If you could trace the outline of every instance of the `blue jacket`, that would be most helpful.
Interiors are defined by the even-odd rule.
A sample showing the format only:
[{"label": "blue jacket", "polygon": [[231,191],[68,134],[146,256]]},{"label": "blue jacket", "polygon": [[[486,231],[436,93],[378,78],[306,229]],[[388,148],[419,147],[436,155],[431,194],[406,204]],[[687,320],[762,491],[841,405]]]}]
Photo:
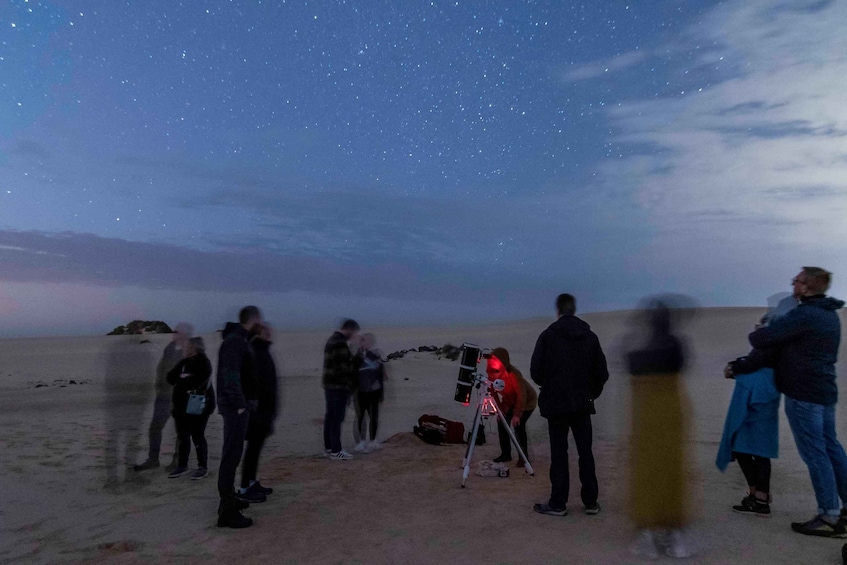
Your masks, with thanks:
[{"label": "blue jacket", "polygon": [[821,295],[803,298],[798,306],[766,327],[760,328],[749,335],[749,341],[754,348],[775,348],[774,375],[777,389],[787,396],[796,400],[830,406],[838,401],[835,367],[840,341],[840,322],[836,311],[845,305],[843,301]]},{"label": "blue jacket", "polygon": [[773,371],[767,367],[749,374],[735,375],[736,384],[727,415],[722,438],[716,461],[717,467],[723,472],[733,459],[732,451],[763,457],[772,458],[778,457],[778,412],[781,397],[774,384]]}]

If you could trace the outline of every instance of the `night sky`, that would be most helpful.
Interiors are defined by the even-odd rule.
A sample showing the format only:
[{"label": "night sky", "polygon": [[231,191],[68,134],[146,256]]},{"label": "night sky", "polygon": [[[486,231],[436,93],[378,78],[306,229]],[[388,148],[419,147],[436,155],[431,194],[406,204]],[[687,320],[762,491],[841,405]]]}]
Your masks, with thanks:
[{"label": "night sky", "polygon": [[10,0],[0,11],[0,335],[100,332],[135,318],[194,321],[202,330],[217,327],[247,302],[255,302],[280,327],[330,326],[343,316],[357,317],[364,325],[436,323],[552,316],[556,293],[573,292],[582,311],[631,308],[644,294],[678,291],[705,305],[763,305],[766,296],[785,289],[802,264],[820,265],[835,272],[834,296],[842,289],[847,237],[847,4],[833,1],[624,2],[364,1],[143,2]]}]

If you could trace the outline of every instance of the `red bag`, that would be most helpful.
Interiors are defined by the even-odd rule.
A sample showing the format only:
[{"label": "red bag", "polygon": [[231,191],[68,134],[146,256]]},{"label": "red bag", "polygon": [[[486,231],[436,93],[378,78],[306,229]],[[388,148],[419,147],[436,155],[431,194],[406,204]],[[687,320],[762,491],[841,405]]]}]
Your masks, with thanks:
[{"label": "red bag", "polygon": [[418,428],[435,428],[443,433],[445,443],[464,443],[464,424],[460,422],[451,421],[436,415],[424,414],[418,420]]}]

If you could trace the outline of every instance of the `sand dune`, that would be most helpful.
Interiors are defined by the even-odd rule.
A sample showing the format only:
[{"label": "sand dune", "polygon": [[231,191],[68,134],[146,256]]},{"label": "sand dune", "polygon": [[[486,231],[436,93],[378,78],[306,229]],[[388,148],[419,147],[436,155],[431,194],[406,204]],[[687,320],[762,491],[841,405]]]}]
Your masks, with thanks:
[{"label": "sand dune", "polygon": [[[163,472],[119,473],[117,487],[103,489],[107,476],[106,441],[115,430],[110,428],[106,365],[116,340],[128,340],[149,353],[150,365],[137,374],[149,376],[150,390],[138,392],[141,418],[120,442],[146,450],[153,366],[169,337],[149,336],[151,343],[138,346],[138,338],[95,337],[0,340],[0,465],[4,480],[0,482],[0,563],[36,562],[329,563],[637,563],[625,550],[632,532],[626,520],[624,490],[628,380],[620,361],[621,341],[627,329],[627,313],[586,314],[608,355],[611,377],[595,418],[595,447],[603,513],[593,517],[582,515],[577,489],[572,488],[571,515],[557,519],[532,513],[532,503],[547,500],[549,455],[545,421],[536,414],[530,419],[530,453],[537,469],[534,478],[513,470],[509,479],[471,477],[467,489],[460,489],[462,446],[427,446],[408,433],[420,413],[434,413],[469,423],[473,411],[452,401],[457,364],[428,353],[413,353],[391,363],[381,433],[385,448],[347,463],[320,459],[323,404],[320,376],[322,346],[329,331],[281,332],[273,348],[282,372],[282,412],[260,468],[261,481],[277,490],[267,502],[247,510],[257,525],[241,532],[215,528],[216,491],[215,478],[221,439],[221,417],[212,416],[208,430],[213,476],[202,481],[169,480]],[[747,352],[746,335],[761,309],[704,309],[685,330],[693,353],[686,380],[694,405],[696,427],[689,439],[697,456],[697,519],[691,529],[701,548],[696,563],[838,563],[841,543],[791,534],[788,522],[810,517],[816,506],[807,473],[796,452],[784,416],[781,423],[781,456],[773,468],[774,514],[769,521],[730,513],[729,508],[743,495],[744,481],[737,467],[722,475],[713,464],[732,384],[720,376],[725,361]],[[396,327],[374,328],[383,351],[470,341],[488,347],[507,346],[514,364],[526,373],[536,336],[551,320],[531,320],[501,324],[446,328]],[[492,441],[478,449],[475,462],[497,455],[496,433],[489,423]],[[173,451],[172,424],[165,429],[163,459]],[[212,358],[220,339],[215,333],[205,337]],[[352,447],[351,412],[344,430],[346,446]],[[839,434],[847,438],[847,422],[839,417]],[[129,461],[142,461],[144,453],[128,453]]]}]

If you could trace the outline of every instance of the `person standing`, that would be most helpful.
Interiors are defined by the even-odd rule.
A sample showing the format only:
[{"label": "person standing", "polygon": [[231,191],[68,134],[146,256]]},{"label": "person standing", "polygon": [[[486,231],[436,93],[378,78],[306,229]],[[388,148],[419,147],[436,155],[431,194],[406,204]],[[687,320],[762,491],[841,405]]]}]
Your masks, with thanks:
[{"label": "person standing", "polygon": [[[356,409],[358,436],[359,440],[356,446],[356,451],[369,452],[382,447],[376,440],[379,421],[379,406],[384,398],[384,382],[387,377],[381,351],[375,348],[376,342],[375,336],[370,333],[362,334],[360,351],[358,355],[358,382],[355,405]],[[363,425],[367,415],[369,423],[367,430]]]},{"label": "person standing", "polygon": [[[183,359],[188,341],[193,336],[193,328],[189,323],[182,322],[178,323],[172,336],[172,340],[165,348],[156,369],[154,412],[148,431],[149,449],[147,458],[144,462],[133,467],[135,471],[144,471],[160,467],[159,457],[162,439],[162,432],[172,413],[173,408],[172,404],[173,388],[167,381],[167,374],[175,365]],[[169,472],[177,467],[179,441],[177,440],[172,462],[164,468]]]},{"label": "person standing", "polygon": [[349,344],[355,341],[361,326],[355,321],[347,318],[338,331],[334,332],[325,345],[322,383],[325,393],[326,409],[324,423],[324,450],[329,459],[338,461],[353,459],[352,455],[342,450],[341,439],[341,430],[351,392],[355,390],[358,382],[358,368],[355,356]]},{"label": "person standing", "polygon": [[250,502],[262,502],[266,499],[265,495],[249,493],[238,496],[234,489],[236,470],[242,457],[250,411],[257,408],[257,393],[254,355],[249,342],[249,332],[262,321],[260,310],[254,306],[246,306],[239,312],[239,323],[228,322],[222,334],[223,340],[219,350],[217,373],[217,404],[224,423],[222,452],[218,478],[218,489],[220,497],[218,512],[218,527],[245,528],[252,525],[252,519],[243,516],[240,511],[248,507]]},{"label": "person standing", "polygon": [[278,376],[275,362],[270,350],[272,343],[272,330],[269,325],[262,323],[253,327],[251,343],[255,357],[256,369],[258,406],[250,415],[247,430],[240,494],[254,493],[268,496],[273,493],[273,489],[262,485],[257,479],[257,474],[259,458],[266,439],[272,434],[277,411],[278,399]]},{"label": "person standing", "polygon": [[557,320],[539,335],[532,357],[530,371],[532,380],[541,387],[538,404],[541,416],[547,419],[551,452],[550,477],[552,489],[548,503],[534,504],[534,510],[539,513],[557,516],[566,516],[569,493],[568,432],[573,433],[579,458],[579,474],[581,485],[581,497],[587,514],[593,515],[599,513],[598,486],[592,449],[592,434],[591,415],[595,413],[594,400],[599,397],[608,378],[606,360],[598,339],[587,323],[576,317],[576,300],[571,294],[561,294],[556,299]]},{"label": "person standing", "polygon": [[774,374],[776,387],[785,397],[785,411],[799,454],[808,468],[818,507],[817,515],[805,522],[791,523],[792,530],[801,534],[825,537],[847,537],[847,529],[842,518],[847,516],[841,505],[847,502],[847,455],[836,437],[835,420],[835,407],[838,397],[835,368],[841,334],[840,322],[837,312],[845,303],[825,295],[831,283],[831,273],[819,267],[803,267],[801,272],[792,280],[793,293],[800,303],[797,307],[765,327],[756,330],[749,335],[750,344],[757,349],[775,349]]},{"label": "person standing", "polygon": [[[212,366],[205,352],[205,346],[202,337],[194,337],[189,340],[185,358],[178,363],[167,375],[168,382],[173,386],[173,416],[177,431],[179,460],[176,468],[169,474],[169,478],[179,478],[188,472],[188,462],[192,440],[195,446],[198,468],[189,475],[192,480],[198,480],[208,476],[208,446],[205,437],[205,430],[210,416],[215,408],[214,390],[211,384]],[[189,394],[196,394],[205,396],[205,404],[201,413],[188,413]]]},{"label": "person standing", "polygon": [[[514,429],[516,438],[523,452],[528,457],[528,442],[526,430],[527,422],[537,406],[537,394],[533,387],[524,379],[521,372],[510,363],[510,357],[508,352],[505,348],[499,347],[492,350],[487,363],[486,371],[489,381],[502,380],[505,386],[502,391],[492,390],[492,394],[496,395],[501,410],[507,424],[498,418],[498,435],[501,454],[493,461],[497,463],[511,461],[511,439],[504,425],[509,425]],[[516,466],[524,467],[526,462],[521,458]]]}]

